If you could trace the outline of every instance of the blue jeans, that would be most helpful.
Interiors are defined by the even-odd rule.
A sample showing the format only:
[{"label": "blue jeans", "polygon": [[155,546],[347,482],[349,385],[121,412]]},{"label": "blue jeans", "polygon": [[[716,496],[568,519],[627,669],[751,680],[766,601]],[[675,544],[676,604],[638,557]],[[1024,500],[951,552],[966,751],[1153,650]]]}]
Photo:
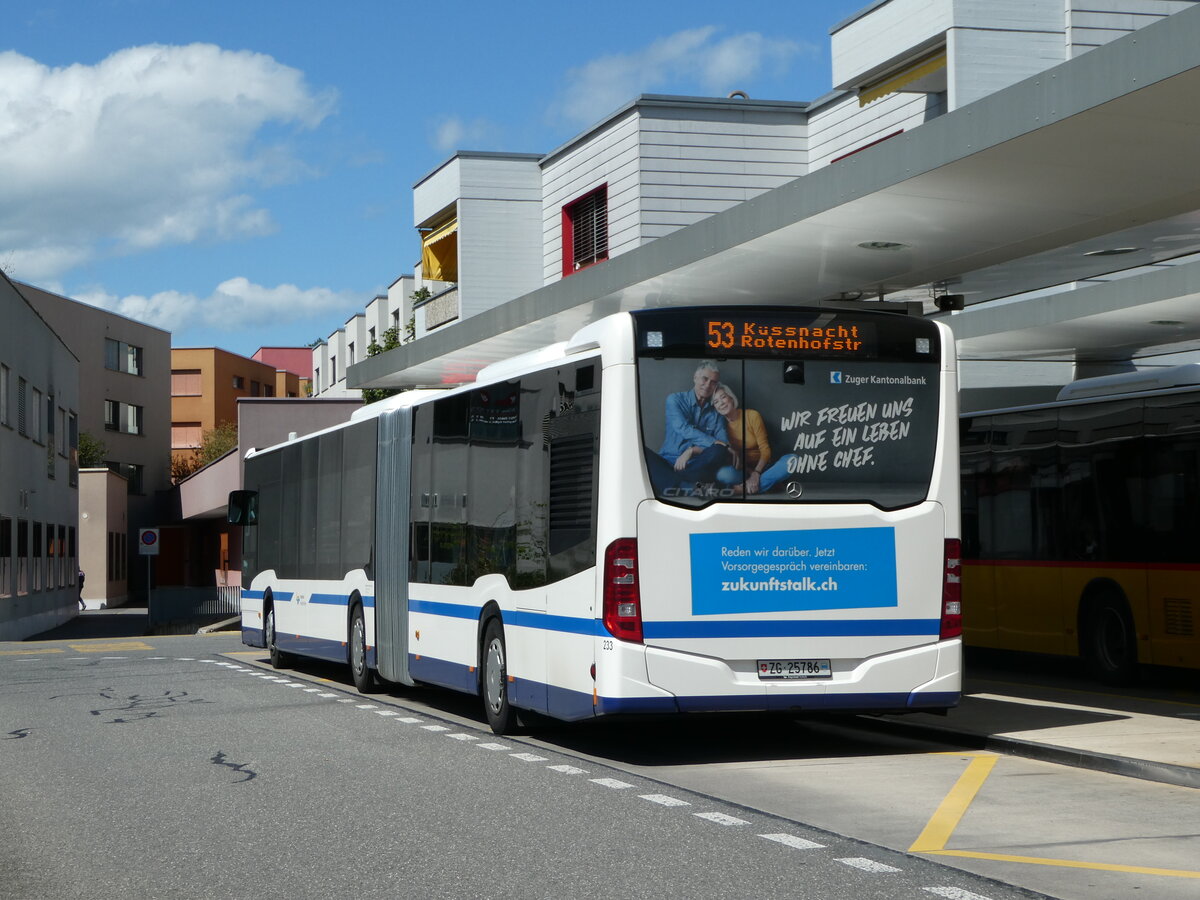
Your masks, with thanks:
[{"label": "blue jeans", "polygon": [[718,470],[729,458],[728,449],[722,445],[714,444],[697,455],[692,457],[681,471],[677,471],[672,464],[657,453],[646,448],[645,453],[650,479],[656,494],[661,494],[669,488],[678,488],[688,483],[711,482],[716,479]]},{"label": "blue jeans", "polygon": [[[795,458],[795,454],[787,454],[769,466],[760,476],[759,493],[765,493],[771,490],[775,485],[789,474],[788,469],[789,460]],[[723,484],[732,486],[742,484],[746,473],[742,470],[727,465],[721,468],[716,474],[716,480]]]}]

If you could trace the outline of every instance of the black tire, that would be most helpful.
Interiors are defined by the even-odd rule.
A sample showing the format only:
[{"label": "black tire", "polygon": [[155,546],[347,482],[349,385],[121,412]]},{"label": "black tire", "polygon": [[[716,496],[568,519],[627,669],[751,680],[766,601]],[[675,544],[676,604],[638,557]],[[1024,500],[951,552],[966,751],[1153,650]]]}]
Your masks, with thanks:
[{"label": "black tire", "polygon": [[506,646],[501,622],[497,619],[491,619],[486,626],[481,651],[481,692],[485,714],[489,725],[496,735],[510,734],[517,727],[517,717],[509,702]]},{"label": "black tire", "polygon": [[1138,671],[1136,631],[1128,605],[1123,598],[1114,594],[1105,594],[1093,601],[1085,610],[1081,624],[1081,653],[1092,676],[1108,685],[1129,685],[1137,680]]},{"label": "black tire", "polygon": [[375,686],[374,672],[367,666],[366,653],[365,622],[362,607],[356,604],[352,612],[349,625],[348,644],[348,660],[354,685],[362,693],[368,693],[374,690]]},{"label": "black tire", "polygon": [[273,605],[267,609],[264,621],[264,639],[272,667],[278,669],[286,667],[289,662],[289,656],[278,649]]}]

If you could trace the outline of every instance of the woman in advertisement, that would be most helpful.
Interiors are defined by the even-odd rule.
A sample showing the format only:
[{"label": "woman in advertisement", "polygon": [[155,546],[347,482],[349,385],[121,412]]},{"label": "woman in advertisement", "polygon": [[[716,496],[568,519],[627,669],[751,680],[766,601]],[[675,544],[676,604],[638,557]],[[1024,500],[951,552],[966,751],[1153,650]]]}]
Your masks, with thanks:
[{"label": "woman in advertisement", "polygon": [[713,409],[724,417],[733,463],[720,469],[717,474],[718,483],[731,488],[735,495],[763,493],[768,492],[789,473],[789,462],[795,454],[787,454],[772,464],[773,456],[763,419],[758,411],[750,409],[740,410],[737,396],[728,385],[721,383],[716,388],[712,400]]}]

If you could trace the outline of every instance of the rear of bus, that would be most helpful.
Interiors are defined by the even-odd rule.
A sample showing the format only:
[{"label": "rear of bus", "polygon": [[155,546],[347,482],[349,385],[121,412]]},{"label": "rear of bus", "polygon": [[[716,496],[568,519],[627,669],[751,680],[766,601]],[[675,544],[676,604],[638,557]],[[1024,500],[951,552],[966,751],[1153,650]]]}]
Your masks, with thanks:
[{"label": "rear of bus", "polygon": [[[632,312],[633,361],[605,372],[609,404],[619,395],[630,400],[628,410],[606,410],[605,458],[622,460],[602,473],[599,578],[605,631],[596,651],[596,713],[744,710],[932,711],[955,706],[960,698],[961,640],[956,375],[953,342],[945,326],[915,316],[794,308],[678,309]],[[715,447],[699,470],[676,465],[689,429],[710,434]],[[685,459],[700,455],[708,438],[699,438]]]}]

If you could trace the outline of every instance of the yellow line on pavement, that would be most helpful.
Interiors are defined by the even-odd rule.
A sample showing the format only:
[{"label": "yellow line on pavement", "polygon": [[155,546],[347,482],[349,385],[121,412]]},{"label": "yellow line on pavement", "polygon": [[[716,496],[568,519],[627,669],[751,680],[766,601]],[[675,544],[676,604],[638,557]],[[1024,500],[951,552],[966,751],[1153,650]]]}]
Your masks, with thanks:
[{"label": "yellow line on pavement", "polygon": [[124,650],[153,651],[155,648],[141,641],[99,641],[93,640],[86,643],[72,643],[68,645],[73,651],[86,653],[105,652]]},{"label": "yellow line on pavement", "polygon": [[1183,878],[1200,879],[1200,871],[1167,869],[1159,868],[1032,857],[969,851],[947,850],[928,850],[922,851],[930,854],[1038,865],[1109,871],[1137,874],[1144,874]]},{"label": "yellow line on pavement", "polygon": [[994,754],[980,754],[974,758],[935,812],[920,835],[909,849],[909,852],[935,852],[943,849],[996,763],[998,756]]},{"label": "yellow line on pavement", "polygon": [[60,648],[37,648],[39,649],[4,650],[0,651],[0,656],[25,655],[40,655],[50,653],[61,653],[66,651]]}]

